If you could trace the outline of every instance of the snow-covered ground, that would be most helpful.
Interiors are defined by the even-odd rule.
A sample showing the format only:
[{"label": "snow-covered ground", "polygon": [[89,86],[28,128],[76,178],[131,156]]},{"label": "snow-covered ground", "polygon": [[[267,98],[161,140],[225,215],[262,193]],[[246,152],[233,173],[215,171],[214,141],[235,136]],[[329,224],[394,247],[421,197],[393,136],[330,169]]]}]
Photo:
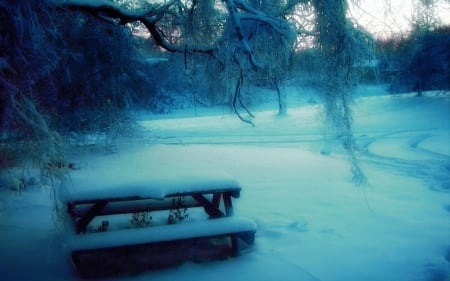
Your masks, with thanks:
[{"label": "snow-covered ground", "polygon": [[[450,96],[433,94],[419,98],[412,95],[389,96],[380,88],[366,88],[354,103],[355,133],[361,165],[369,180],[369,186],[359,188],[353,184],[348,158],[337,140],[325,139],[320,105],[308,100],[290,108],[286,117],[278,117],[275,110],[267,109],[255,112],[255,128],[244,123],[226,110],[220,109],[213,115],[183,113],[183,118],[172,116],[146,118],[141,123],[145,130],[143,137],[125,145],[115,154],[80,154],[73,160],[83,169],[117,169],[122,178],[135,169],[222,169],[239,180],[243,188],[240,198],[235,202],[235,214],[252,218],[258,226],[254,248],[237,258],[204,263],[187,262],[179,266],[118,278],[124,280],[287,280],[304,281],[311,280],[334,281],[351,280],[434,281],[450,279]],[[0,280],[77,280],[76,276],[62,247],[63,239],[55,230],[52,214],[51,191],[37,187],[18,194],[6,189],[0,189]]]}]

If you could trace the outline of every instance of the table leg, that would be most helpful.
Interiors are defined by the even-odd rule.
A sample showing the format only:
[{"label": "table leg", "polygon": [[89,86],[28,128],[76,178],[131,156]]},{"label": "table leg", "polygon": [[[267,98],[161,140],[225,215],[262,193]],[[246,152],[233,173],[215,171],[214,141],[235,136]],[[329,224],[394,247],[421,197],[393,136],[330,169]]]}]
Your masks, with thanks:
[{"label": "table leg", "polygon": [[231,197],[231,193],[227,192],[225,193],[223,193],[224,204],[225,208],[226,216],[229,217],[233,216],[234,213],[232,203]]},{"label": "table leg", "polygon": [[221,211],[220,211],[218,207],[217,207],[201,194],[193,194],[192,197],[204,207],[206,213],[212,218],[218,218],[223,217],[226,215]]},{"label": "table leg", "polygon": [[78,234],[86,231],[86,227],[98,214],[108,203],[108,201],[104,200],[99,200],[101,201],[97,201],[81,219],[76,222],[76,229]]}]

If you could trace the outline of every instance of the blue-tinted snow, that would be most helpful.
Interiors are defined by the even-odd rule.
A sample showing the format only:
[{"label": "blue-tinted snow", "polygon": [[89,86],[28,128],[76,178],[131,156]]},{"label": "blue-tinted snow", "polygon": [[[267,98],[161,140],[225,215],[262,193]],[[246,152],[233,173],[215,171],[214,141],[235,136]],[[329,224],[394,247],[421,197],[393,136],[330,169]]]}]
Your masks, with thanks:
[{"label": "blue-tinted snow", "polygon": [[[240,257],[217,262],[196,264],[189,262],[177,267],[120,278],[120,280],[294,280],[321,280],[325,281],[362,280],[420,281],[445,280],[449,278],[450,234],[449,156],[450,98],[444,95],[431,95],[423,97],[379,95],[384,93],[378,89],[379,93],[357,98],[354,105],[356,138],[360,162],[369,179],[369,187],[361,188],[353,185],[347,156],[337,141],[331,139],[324,141],[320,106],[312,103],[298,108],[289,107],[286,118],[277,118],[274,111],[256,112],[255,128],[243,124],[234,116],[222,111],[212,117],[166,120],[162,119],[144,122],[149,130],[146,140],[133,143],[133,147],[111,155],[80,158],[81,168],[98,167],[112,165],[126,169],[136,162],[145,163],[149,169],[223,169],[238,179],[243,189],[235,205],[235,213],[253,219],[258,225],[255,248]],[[61,246],[62,241],[53,229],[49,191],[34,189],[19,196],[3,189],[0,201],[0,237],[2,244],[0,255],[0,276],[6,280],[78,280]],[[330,148],[330,154],[321,154],[325,142]],[[257,143],[260,136],[264,143]]]}]

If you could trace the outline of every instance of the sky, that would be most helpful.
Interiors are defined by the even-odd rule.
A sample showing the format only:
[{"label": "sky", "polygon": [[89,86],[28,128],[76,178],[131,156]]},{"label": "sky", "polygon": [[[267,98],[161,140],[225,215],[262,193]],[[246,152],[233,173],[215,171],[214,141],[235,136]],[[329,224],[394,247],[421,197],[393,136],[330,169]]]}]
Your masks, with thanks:
[{"label": "sky", "polygon": [[[388,37],[393,34],[408,34],[411,30],[413,20],[422,14],[424,9],[417,9],[424,0],[348,0],[350,8],[350,17],[354,18],[358,24],[367,30],[377,38]],[[445,25],[450,25],[450,0],[433,0],[435,15],[438,22]],[[137,0],[117,0],[115,1],[128,3],[132,5],[141,1]],[[159,2],[156,0],[146,0],[152,3]],[[79,1],[86,1],[84,0],[76,0]],[[97,1],[102,2],[102,0]]]},{"label": "sky", "polygon": [[[355,18],[357,22],[377,37],[383,37],[395,33],[406,33],[410,31],[413,18],[418,16],[423,10],[418,11],[417,6],[417,0],[351,0],[350,7],[351,16]],[[450,0],[437,0],[435,4],[435,10],[437,18],[442,24],[450,25]]]}]

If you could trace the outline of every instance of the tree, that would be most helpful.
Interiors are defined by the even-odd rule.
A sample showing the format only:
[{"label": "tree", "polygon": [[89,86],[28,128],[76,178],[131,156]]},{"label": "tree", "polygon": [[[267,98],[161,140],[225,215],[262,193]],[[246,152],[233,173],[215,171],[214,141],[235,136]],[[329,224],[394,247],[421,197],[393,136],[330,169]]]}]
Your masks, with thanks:
[{"label": "tree", "polygon": [[[147,29],[155,43],[169,52],[189,54],[202,54],[207,55],[214,59],[216,64],[223,68],[221,72],[235,79],[236,84],[232,100],[233,107],[238,115],[244,122],[252,123],[249,119],[242,117],[238,110],[239,103],[251,115],[243,103],[240,96],[240,89],[245,79],[250,79],[258,71],[266,74],[267,83],[279,90],[280,74],[280,69],[286,66],[293,42],[296,34],[284,17],[284,13],[293,7],[296,1],[289,1],[282,5],[276,1],[264,1],[252,3],[238,0],[226,0],[222,6],[220,1],[193,1],[189,2],[173,1],[163,4],[147,4],[137,9],[132,10],[124,8],[113,2],[92,2],[64,1],[59,4],[68,8],[87,12],[99,18],[121,25],[140,21]],[[219,19],[225,8],[227,12],[225,20]],[[273,50],[280,51],[274,61]],[[285,105],[281,105],[280,110],[285,112]],[[267,43],[261,45],[262,40]],[[279,92],[280,102],[282,96]]]},{"label": "tree", "polygon": [[414,4],[416,13],[413,18],[412,31],[407,38],[403,39],[403,50],[397,52],[395,59],[399,62],[399,73],[394,78],[392,82],[391,88],[398,92],[400,91],[407,92],[416,91],[419,97],[426,90],[448,90],[450,87],[448,65],[450,62],[450,53],[449,49],[450,39],[450,30],[449,26],[442,26],[436,14],[436,0],[416,0]]},{"label": "tree", "polygon": [[137,93],[132,91],[138,85],[145,86],[146,77],[138,74],[146,64],[137,58],[131,69],[129,60],[135,60],[135,53],[130,40],[132,36],[127,28],[116,28],[85,13],[73,12],[57,7],[42,0],[35,1],[0,1],[0,168],[18,166],[27,167],[37,165],[41,170],[41,175],[52,180],[64,178],[65,156],[65,144],[68,138],[78,133],[108,133],[111,137],[129,123],[122,111]]},{"label": "tree", "polygon": [[421,33],[428,32],[432,31],[437,28],[440,24],[436,15],[435,5],[436,5],[435,0],[415,0],[415,7],[414,11],[416,12],[413,19],[413,28],[416,33]]},{"label": "tree", "polygon": [[[58,171],[47,164],[61,161],[63,153],[60,137],[48,124],[48,119],[40,112],[38,95],[44,93],[51,95],[55,94],[54,86],[56,81],[49,75],[56,67],[61,59],[55,47],[58,35],[55,31],[55,25],[52,19],[53,8],[41,1],[20,1],[16,2],[2,1],[0,5],[0,167],[8,167],[17,165],[19,161],[32,160],[36,161],[46,175],[59,175]],[[45,29],[42,23],[46,24]]]},{"label": "tree", "polygon": [[[32,120],[32,128],[59,128],[59,133],[102,131],[109,130],[113,122],[112,117],[117,116],[142,93],[138,86],[151,85],[152,70],[146,67],[144,58],[139,56],[131,31],[137,27],[146,29],[155,46],[167,53],[175,54],[183,60],[186,76],[194,77],[194,70],[203,74],[196,77],[213,81],[224,100],[230,102],[239,118],[252,125],[252,115],[241,98],[241,88],[251,84],[274,88],[278,94],[280,115],[286,112],[285,98],[280,88],[299,34],[308,34],[316,39],[316,45],[322,56],[326,80],[323,87],[326,114],[328,122],[338,136],[342,137],[344,145],[351,155],[355,177],[360,182],[363,178],[354,154],[355,147],[351,123],[351,90],[353,82],[353,64],[361,55],[354,50],[366,50],[362,47],[368,40],[346,19],[347,1],[301,0],[229,0],[144,2],[109,0],[96,1],[68,0],[52,1],[38,0],[33,4],[4,2],[1,10],[3,26],[14,25],[9,30],[23,31],[22,25],[30,27],[33,31],[17,38],[29,38],[30,42],[20,45],[21,40],[13,40],[4,46],[14,45],[19,51],[11,55],[7,54],[0,57],[1,85],[3,94],[1,101],[2,122],[7,120],[9,131],[14,122],[8,120],[5,112],[12,111],[22,113],[10,97],[20,98],[20,104],[29,112],[37,115]],[[308,17],[306,25],[315,23],[316,30],[305,28],[292,15],[303,9]],[[30,68],[30,76],[26,80],[16,69]],[[51,46],[42,51],[43,38],[51,39]],[[34,13],[41,9],[46,10],[38,21]],[[10,67],[17,57],[24,58],[21,63]],[[26,48],[30,48],[37,53],[27,57]],[[30,118],[22,118],[21,122],[29,124]],[[195,61],[202,56],[200,67]],[[11,10],[19,15],[9,17]],[[46,114],[55,118],[41,119]],[[17,18],[27,18],[22,22],[17,22]],[[46,162],[53,161],[53,157],[47,157]],[[61,122],[57,115],[65,115]],[[22,81],[34,81],[27,84]],[[316,15],[311,16],[312,9]]]}]

